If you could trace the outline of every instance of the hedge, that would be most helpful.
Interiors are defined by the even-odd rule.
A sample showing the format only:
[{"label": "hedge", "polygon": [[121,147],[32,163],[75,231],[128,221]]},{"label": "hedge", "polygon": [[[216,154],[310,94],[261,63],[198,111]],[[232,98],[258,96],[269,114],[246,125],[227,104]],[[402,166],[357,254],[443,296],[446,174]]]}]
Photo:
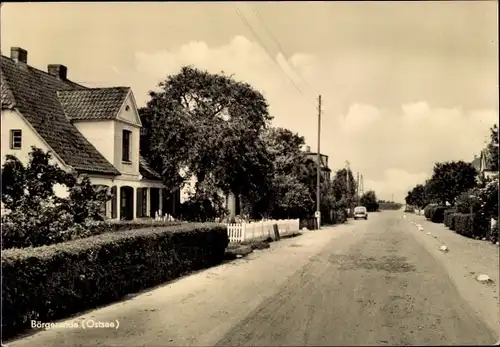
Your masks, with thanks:
[{"label": "hedge", "polygon": [[145,220],[121,221],[106,221],[106,232],[114,232],[131,230],[144,228],[157,227],[170,227],[188,223],[181,221],[163,221],[149,220],[145,219]]},{"label": "hedge", "polygon": [[450,227],[450,226],[452,222],[453,214],[457,212],[456,211],[455,209],[448,209],[444,211],[444,215],[443,222],[445,226]]},{"label": "hedge", "polygon": [[107,233],[48,246],[33,248],[12,249],[2,252],[3,298],[2,340],[28,328],[32,320],[47,322],[68,317],[72,314],[116,301],[124,296],[167,281],[194,270],[198,270],[220,263],[223,259],[226,248],[229,242],[225,225],[208,224],[188,224],[163,228]]},{"label": "hedge", "polygon": [[431,211],[437,206],[433,205],[427,205],[424,209],[424,216],[428,219],[432,218],[431,217]]},{"label": "hedge", "polygon": [[431,208],[430,220],[435,223],[443,223],[444,221],[444,212],[449,209],[449,207],[441,206],[435,206],[432,210]]},{"label": "hedge", "polygon": [[472,214],[456,213],[453,218],[454,220],[455,231],[459,234],[464,236],[471,237],[472,237],[474,233],[473,229],[474,223],[474,215]]}]

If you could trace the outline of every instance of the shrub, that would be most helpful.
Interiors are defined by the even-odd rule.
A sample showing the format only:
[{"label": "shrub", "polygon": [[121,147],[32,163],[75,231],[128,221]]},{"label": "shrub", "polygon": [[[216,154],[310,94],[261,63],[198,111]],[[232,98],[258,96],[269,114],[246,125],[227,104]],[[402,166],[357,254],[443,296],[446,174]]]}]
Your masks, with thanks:
[{"label": "shrub", "polygon": [[450,228],[452,220],[453,214],[457,212],[456,211],[455,209],[448,209],[444,211],[444,215],[443,220],[444,225]]},{"label": "shrub", "polygon": [[424,216],[428,219],[432,218],[431,217],[431,212],[435,207],[435,205],[429,205],[431,204],[427,205],[424,209]]},{"label": "shrub", "polygon": [[456,217],[457,213],[451,213],[449,219],[450,217],[450,222],[449,226],[450,230],[455,231],[456,231]]},{"label": "shrub", "polygon": [[[1,218],[2,226],[2,249],[17,247],[36,247],[93,235],[101,233],[106,229],[99,214],[101,205],[110,198],[105,190],[94,190],[88,177],[84,177],[79,181],[73,174],[67,173],[56,165],[50,163],[51,155],[33,146],[28,163],[26,167],[14,156],[8,154],[2,169],[2,201],[9,213],[2,214]],[[61,198],[56,196],[53,189],[56,184],[63,185],[69,188],[69,198]]]},{"label": "shrub", "polygon": [[435,223],[443,223],[444,219],[444,212],[449,209],[448,207],[444,206],[435,206],[431,211],[430,216],[430,220]]},{"label": "shrub", "polygon": [[116,221],[110,220],[105,222],[105,226],[104,230],[107,232],[115,232],[132,230],[146,228],[170,227],[185,224],[188,222],[180,221],[168,221],[146,220],[138,220],[126,221],[127,220]]},{"label": "shrub", "polygon": [[474,223],[473,219],[473,214],[456,213],[454,216],[454,224],[455,230],[458,234],[469,237],[472,237],[474,233],[473,232],[473,227]]},{"label": "shrub", "polygon": [[403,206],[402,204],[394,202],[386,201],[379,201],[379,210],[398,210],[402,208]]},{"label": "shrub", "polygon": [[29,327],[31,320],[48,322],[66,317],[77,312],[112,302],[128,294],[165,282],[188,272],[217,264],[223,260],[225,249],[229,243],[226,227],[219,224],[186,224],[162,229],[151,229],[147,231],[132,231],[109,233],[38,248],[13,249],[2,252],[2,262],[3,288],[2,299],[4,312],[9,312],[2,319],[2,338],[10,337]]}]

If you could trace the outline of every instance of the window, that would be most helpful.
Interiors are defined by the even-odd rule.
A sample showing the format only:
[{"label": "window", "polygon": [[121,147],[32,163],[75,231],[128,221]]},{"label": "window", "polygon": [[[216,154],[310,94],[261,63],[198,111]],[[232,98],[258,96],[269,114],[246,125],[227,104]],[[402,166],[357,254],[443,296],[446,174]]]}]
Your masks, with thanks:
[{"label": "window", "polygon": [[122,161],[126,162],[130,162],[130,157],[131,137],[131,131],[127,130],[123,130],[122,145]]},{"label": "window", "polygon": [[11,149],[21,149],[22,145],[22,131],[20,130],[11,130]]}]

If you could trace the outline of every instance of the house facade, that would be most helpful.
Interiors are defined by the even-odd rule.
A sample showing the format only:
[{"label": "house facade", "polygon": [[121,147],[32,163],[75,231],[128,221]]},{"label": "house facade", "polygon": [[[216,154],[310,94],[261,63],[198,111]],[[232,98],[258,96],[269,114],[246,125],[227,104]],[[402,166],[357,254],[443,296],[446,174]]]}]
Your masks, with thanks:
[{"label": "house facade", "polygon": [[[321,174],[324,180],[326,181],[330,181],[331,175],[331,170],[328,165],[328,156],[323,154],[320,154],[320,160]],[[306,146],[304,149],[304,153],[308,159],[312,161],[317,165],[318,161],[318,157],[316,152],[311,152],[311,150],[310,146]]]},{"label": "house facade", "polygon": [[472,164],[477,171],[478,173],[479,178],[483,178],[483,177],[487,179],[492,177],[498,174],[498,170],[494,170],[491,164],[491,159],[489,154],[487,150],[482,150],[479,156],[475,155]]},{"label": "house facade", "polygon": [[[10,57],[1,56],[1,76],[2,166],[5,161],[5,154],[14,155],[24,163],[28,162],[31,145],[52,153],[53,162],[66,171],[88,176],[93,185],[108,188],[114,197],[103,206],[103,214],[110,219],[123,219],[130,220],[154,216],[158,212],[175,216],[179,198],[179,191],[169,191],[163,186],[161,176],[153,170],[139,153],[139,143],[141,123],[133,93],[130,87],[88,88],[67,79],[67,67],[59,64],[50,64],[45,72],[28,65],[27,51],[18,47],[12,47]],[[66,187],[57,187],[54,192],[61,197],[67,194]]]}]

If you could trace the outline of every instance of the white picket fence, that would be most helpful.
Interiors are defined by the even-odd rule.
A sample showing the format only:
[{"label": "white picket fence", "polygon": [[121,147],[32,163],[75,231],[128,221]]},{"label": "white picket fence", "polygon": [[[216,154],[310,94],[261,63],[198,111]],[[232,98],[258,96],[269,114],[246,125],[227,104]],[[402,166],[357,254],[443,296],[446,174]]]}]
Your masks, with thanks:
[{"label": "white picket fence", "polygon": [[292,234],[299,231],[300,227],[300,223],[299,219],[295,219],[291,220],[270,220],[254,222],[247,222],[226,225],[230,242],[237,243],[248,240],[272,237],[274,234],[273,225],[277,223],[280,236]]}]

